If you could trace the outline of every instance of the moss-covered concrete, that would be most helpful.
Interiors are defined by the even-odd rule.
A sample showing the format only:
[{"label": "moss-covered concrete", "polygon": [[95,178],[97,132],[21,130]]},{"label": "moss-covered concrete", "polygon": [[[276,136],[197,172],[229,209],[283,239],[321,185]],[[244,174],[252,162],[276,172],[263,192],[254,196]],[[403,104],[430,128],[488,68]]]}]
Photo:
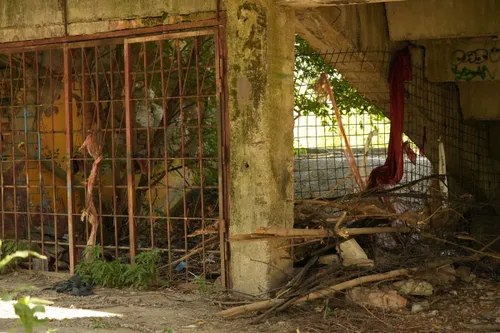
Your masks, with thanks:
[{"label": "moss-covered concrete", "polygon": [[[67,0],[67,7],[68,31],[69,35],[78,35],[98,33],[125,29],[179,23],[179,22],[201,20],[215,17],[216,4],[215,0],[169,0],[165,1],[153,0]],[[63,8],[63,0],[1,0],[0,5],[0,42],[6,42],[61,37],[65,35]]]},{"label": "moss-covered concrete", "polygon": [[172,0],[168,1],[148,0],[68,0],[68,21],[72,23],[104,20],[117,19],[127,19],[143,17],[164,17],[164,20],[167,16],[176,15],[183,15],[201,12],[216,11],[216,2],[209,0]]},{"label": "moss-covered concrete", "polygon": [[[226,4],[228,20],[227,30],[228,52],[230,132],[231,141],[230,162],[231,166],[230,211],[230,235],[254,232],[256,228],[261,226],[290,227],[293,223],[293,107],[294,13],[276,6],[270,1],[260,0],[242,1],[228,0]],[[235,289],[246,293],[255,294],[269,290],[286,276],[278,269],[286,269],[291,263],[286,259],[287,251],[278,249],[281,244],[274,242],[231,242],[231,280]]]},{"label": "moss-covered concrete", "polygon": [[41,1],[29,0],[0,0],[0,28],[24,27],[29,26],[38,27],[59,24],[63,24],[63,16],[60,4],[60,0],[45,0]]}]

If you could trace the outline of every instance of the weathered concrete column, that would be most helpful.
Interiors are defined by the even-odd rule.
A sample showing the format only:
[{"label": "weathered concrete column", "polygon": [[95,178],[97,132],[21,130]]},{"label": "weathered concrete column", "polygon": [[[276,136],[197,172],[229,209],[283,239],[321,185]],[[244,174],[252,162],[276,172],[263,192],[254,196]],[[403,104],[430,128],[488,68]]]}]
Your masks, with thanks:
[{"label": "weathered concrete column", "polygon": [[[230,141],[230,235],[250,233],[260,226],[291,227],[293,222],[293,79],[295,24],[293,11],[276,6],[272,0],[226,0],[225,5],[227,12],[227,28],[229,87]],[[287,251],[279,248],[284,242],[270,241],[252,242],[230,242],[230,270],[233,289],[250,294],[258,294],[269,290],[282,281],[285,276],[283,272],[291,263]]]}]

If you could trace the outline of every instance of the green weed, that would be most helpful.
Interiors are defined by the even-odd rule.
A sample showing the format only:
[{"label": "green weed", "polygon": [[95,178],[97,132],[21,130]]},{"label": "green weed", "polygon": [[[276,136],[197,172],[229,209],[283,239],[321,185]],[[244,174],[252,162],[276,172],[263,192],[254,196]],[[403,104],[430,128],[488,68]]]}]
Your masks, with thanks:
[{"label": "green weed", "polygon": [[103,323],[102,318],[97,318],[92,320],[91,328],[94,329],[101,329],[106,328],[106,325]]},{"label": "green weed", "polygon": [[[18,321],[23,327],[26,333],[33,333],[33,327],[46,323],[46,319],[40,319],[35,315],[38,313],[44,313],[45,309],[44,305],[51,304],[53,303],[51,302],[27,296],[23,296],[14,305],[15,314],[18,316]],[[0,255],[0,271],[16,260],[28,258],[30,256],[36,257],[41,259],[45,259],[47,258],[33,251],[25,250],[18,250],[18,247],[12,248],[4,247],[0,239],[0,249],[2,249],[2,253]],[[7,301],[11,300],[17,295],[14,293],[5,293],[0,299],[0,300]],[[28,290],[24,288],[20,290]]]},{"label": "green weed", "polygon": [[[5,242],[0,244],[0,259],[3,259],[19,251],[24,252],[32,250],[27,243]],[[11,271],[21,263],[27,257],[14,256],[0,268],[0,274],[5,273]]]},{"label": "green weed", "polygon": [[137,289],[146,289],[157,284],[158,279],[157,264],[160,258],[158,250],[143,252],[136,256],[134,265],[125,264],[118,261],[106,262],[101,257],[99,247],[86,249],[87,258],[75,267],[76,274],[86,278],[96,285],[113,288],[122,288],[131,287]]},{"label": "green weed", "polygon": [[198,289],[201,294],[213,294],[217,292],[218,292],[218,287],[214,284],[206,281],[206,279],[200,276],[201,277],[195,277],[193,280],[194,283],[198,285]]}]

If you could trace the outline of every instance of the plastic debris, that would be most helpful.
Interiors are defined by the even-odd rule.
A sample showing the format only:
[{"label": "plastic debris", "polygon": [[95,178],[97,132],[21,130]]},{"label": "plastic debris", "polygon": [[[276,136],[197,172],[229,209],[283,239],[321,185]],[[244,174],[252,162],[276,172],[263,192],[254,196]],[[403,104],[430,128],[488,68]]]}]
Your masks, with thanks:
[{"label": "plastic debris", "polygon": [[179,272],[186,268],[186,263],[187,262],[183,261],[181,262],[175,267],[175,271],[178,272]]}]

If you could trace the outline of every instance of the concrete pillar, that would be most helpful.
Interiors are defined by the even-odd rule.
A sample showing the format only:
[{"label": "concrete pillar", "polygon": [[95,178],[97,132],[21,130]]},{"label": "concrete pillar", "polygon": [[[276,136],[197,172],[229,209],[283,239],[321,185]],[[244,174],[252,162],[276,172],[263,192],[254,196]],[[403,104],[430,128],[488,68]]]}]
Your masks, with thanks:
[{"label": "concrete pillar", "polygon": [[[293,222],[293,95],[294,37],[294,14],[291,10],[279,7],[270,0],[226,0],[227,18],[228,69],[230,128],[230,235],[252,233],[258,227],[291,227]],[[279,248],[284,242],[270,241],[245,242],[230,242],[230,274],[233,289],[250,294],[259,294],[267,291],[279,284],[286,275],[281,271],[292,265],[287,251]]]}]

